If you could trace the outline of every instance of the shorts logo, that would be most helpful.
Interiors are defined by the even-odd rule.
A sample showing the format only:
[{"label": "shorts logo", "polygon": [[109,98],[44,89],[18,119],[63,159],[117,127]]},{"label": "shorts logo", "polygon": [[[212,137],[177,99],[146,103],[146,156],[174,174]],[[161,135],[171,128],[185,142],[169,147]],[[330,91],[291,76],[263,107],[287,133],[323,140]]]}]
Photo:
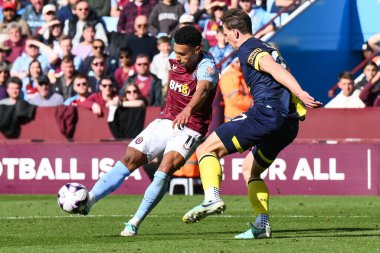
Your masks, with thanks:
[{"label": "shorts logo", "polygon": [[141,144],[143,141],[143,137],[140,137],[136,139],[135,142],[137,144]]},{"label": "shorts logo", "polygon": [[261,52],[264,51],[260,48],[256,48],[256,49],[252,51],[248,58],[247,62],[251,65],[255,64],[254,63],[254,60],[257,55]]}]

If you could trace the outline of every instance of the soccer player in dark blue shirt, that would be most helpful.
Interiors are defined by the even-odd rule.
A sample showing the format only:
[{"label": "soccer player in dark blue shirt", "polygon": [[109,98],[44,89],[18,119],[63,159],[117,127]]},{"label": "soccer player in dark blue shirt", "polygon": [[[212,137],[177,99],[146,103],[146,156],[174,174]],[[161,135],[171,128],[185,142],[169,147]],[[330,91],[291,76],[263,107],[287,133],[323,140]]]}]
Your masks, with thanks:
[{"label": "soccer player in dark blue shirt", "polygon": [[251,19],[243,10],[231,9],[226,12],[223,19],[223,31],[227,41],[233,48],[238,50],[238,54],[244,77],[254,101],[254,106],[246,112],[217,128],[196,151],[198,159],[205,196],[204,202],[200,205],[195,207],[185,214],[183,221],[187,223],[194,223],[211,214],[222,213],[225,209],[225,204],[220,198],[219,193],[222,171],[219,161],[220,157],[237,152],[241,153],[252,147],[243,164],[243,170],[250,170],[250,178],[248,182],[248,193],[256,219],[251,228],[234,237],[238,239],[266,238],[271,236],[268,207],[269,193],[265,183],[260,176],[272,163],[280,152],[294,140],[298,132],[298,122],[306,117],[306,107],[317,108],[323,105],[305,91],[301,87],[292,74],[288,71],[286,63],[277,50],[266,43],[253,37]]}]

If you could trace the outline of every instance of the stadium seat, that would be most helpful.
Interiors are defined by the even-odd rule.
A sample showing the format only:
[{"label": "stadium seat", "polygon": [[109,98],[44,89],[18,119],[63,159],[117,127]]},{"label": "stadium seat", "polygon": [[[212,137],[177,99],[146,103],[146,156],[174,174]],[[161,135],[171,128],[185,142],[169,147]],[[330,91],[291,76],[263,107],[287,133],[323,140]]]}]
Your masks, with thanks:
[{"label": "stadium seat", "polygon": [[187,195],[191,196],[194,195],[194,184],[199,185],[201,184],[201,180],[200,179],[188,178],[172,178],[171,182],[170,180],[169,195],[173,195],[176,186],[183,186],[184,188],[184,194]]}]

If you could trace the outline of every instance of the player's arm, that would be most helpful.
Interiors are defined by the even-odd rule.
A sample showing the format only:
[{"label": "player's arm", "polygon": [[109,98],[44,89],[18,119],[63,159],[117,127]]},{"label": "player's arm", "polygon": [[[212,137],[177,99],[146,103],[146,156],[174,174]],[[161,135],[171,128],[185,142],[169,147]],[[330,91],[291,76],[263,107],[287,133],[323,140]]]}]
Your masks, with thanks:
[{"label": "player's arm", "polygon": [[259,60],[259,66],[260,70],[270,74],[276,81],[280,83],[286,87],[294,94],[308,107],[313,108],[317,108],[323,105],[321,102],[317,101],[305,91],[301,87],[297,81],[291,73],[282,66],[275,61],[274,60],[271,55],[263,55]]},{"label": "player's arm", "polygon": [[182,112],[178,114],[176,118],[173,121],[173,128],[174,128],[176,124],[178,128],[180,128],[188,123],[191,116],[193,112],[200,108],[206,100],[209,94],[214,88],[215,87],[210,81],[206,80],[198,80],[196,90],[192,98],[188,104],[183,110]]}]

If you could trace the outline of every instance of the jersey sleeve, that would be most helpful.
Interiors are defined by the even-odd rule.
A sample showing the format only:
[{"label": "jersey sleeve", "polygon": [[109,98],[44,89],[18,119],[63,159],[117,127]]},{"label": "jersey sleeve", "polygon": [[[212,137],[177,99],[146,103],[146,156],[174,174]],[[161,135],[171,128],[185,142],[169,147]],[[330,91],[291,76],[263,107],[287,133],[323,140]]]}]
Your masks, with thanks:
[{"label": "jersey sleeve", "polygon": [[219,77],[219,74],[215,65],[214,61],[210,59],[206,58],[207,59],[202,60],[198,66],[197,75],[197,79],[200,80],[204,80],[208,81],[212,83],[214,87],[217,85]]},{"label": "jersey sleeve", "polygon": [[239,52],[239,58],[241,62],[246,64],[254,68],[255,70],[260,71],[259,60],[264,56],[269,55],[269,52],[267,51],[265,46],[261,43],[251,43],[250,46],[247,46],[243,48],[244,49]]}]

